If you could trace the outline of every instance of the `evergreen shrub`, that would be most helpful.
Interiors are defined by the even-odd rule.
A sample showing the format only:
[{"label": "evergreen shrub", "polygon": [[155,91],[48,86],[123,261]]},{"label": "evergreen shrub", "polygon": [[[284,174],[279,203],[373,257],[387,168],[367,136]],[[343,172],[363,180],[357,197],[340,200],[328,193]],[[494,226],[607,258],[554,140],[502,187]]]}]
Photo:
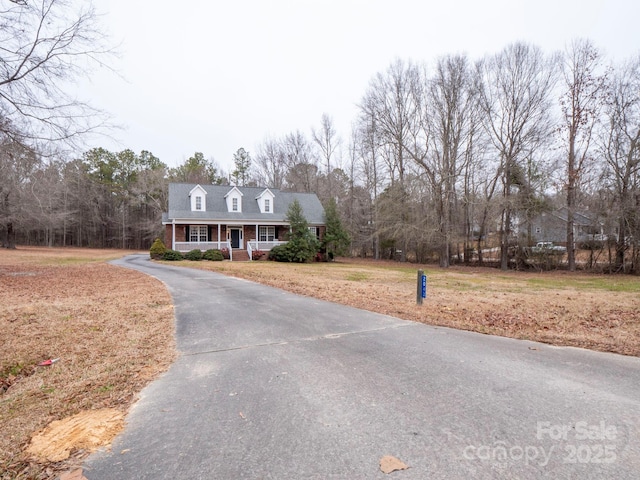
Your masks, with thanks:
[{"label": "evergreen shrub", "polygon": [[162,259],[163,256],[167,249],[164,244],[160,238],[156,238],[152,245],[150,249],[150,257],[153,259]]},{"label": "evergreen shrub", "polygon": [[274,247],[269,251],[268,256],[268,260],[276,261],[281,262],[291,262],[293,258],[291,252],[287,248],[287,244],[279,245]]},{"label": "evergreen shrub", "polygon": [[199,249],[193,249],[188,252],[184,255],[185,259],[192,261],[198,261],[202,260],[203,256],[202,251]]},{"label": "evergreen shrub", "polygon": [[172,261],[177,261],[182,260],[184,259],[183,254],[175,250],[167,249],[163,255],[162,258],[163,260]]},{"label": "evergreen shrub", "polygon": [[224,258],[223,254],[220,250],[216,249],[210,249],[206,251],[205,251],[202,258],[205,260],[212,261],[222,261]]}]

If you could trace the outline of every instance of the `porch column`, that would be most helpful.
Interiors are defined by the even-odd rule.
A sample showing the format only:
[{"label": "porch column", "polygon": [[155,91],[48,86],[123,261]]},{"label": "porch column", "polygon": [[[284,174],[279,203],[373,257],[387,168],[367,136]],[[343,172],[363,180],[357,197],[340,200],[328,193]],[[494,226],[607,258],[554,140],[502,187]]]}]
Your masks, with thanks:
[{"label": "porch column", "polygon": [[259,224],[256,224],[255,227],[256,245],[256,249],[259,250],[260,250],[259,243]]},{"label": "porch column", "polygon": [[221,249],[221,237],[220,239],[221,233],[221,224],[219,223],[217,224],[218,228],[217,234],[218,244],[218,249]]},{"label": "porch column", "polygon": [[172,250],[175,250],[175,219],[172,219]]}]

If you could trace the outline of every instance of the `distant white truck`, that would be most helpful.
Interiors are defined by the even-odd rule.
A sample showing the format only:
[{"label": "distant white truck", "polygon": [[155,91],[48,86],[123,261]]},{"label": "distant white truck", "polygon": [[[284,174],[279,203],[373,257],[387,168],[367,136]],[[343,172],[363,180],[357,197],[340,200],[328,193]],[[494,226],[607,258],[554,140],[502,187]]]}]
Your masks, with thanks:
[{"label": "distant white truck", "polygon": [[552,243],[554,242],[538,242],[535,246],[531,247],[531,252],[535,254],[541,254],[562,255],[566,253],[567,249],[563,246],[557,246]]}]

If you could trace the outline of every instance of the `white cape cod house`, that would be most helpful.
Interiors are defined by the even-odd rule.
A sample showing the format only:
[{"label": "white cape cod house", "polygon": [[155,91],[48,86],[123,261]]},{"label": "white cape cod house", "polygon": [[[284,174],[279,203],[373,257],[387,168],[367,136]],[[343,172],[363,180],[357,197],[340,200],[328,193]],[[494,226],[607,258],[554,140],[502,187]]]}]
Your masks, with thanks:
[{"label": "white cape cod house", "polygon": [[289,207],[294,200],[298,200],[311,230],[321,239],[324,234],[324,210],[317,196],[309,193],[292,193],[268,188],[172,183],[169,185],[168,212],[163,213],[162,222],[165,227],[165,245],[174,250],[185,252],[195,249],[205,250],[212,249],[228,249],[231,259],[251,259],[254,250],[267,251],[277,245],[286,243],[286,236],[290,228],[286,218]]}]

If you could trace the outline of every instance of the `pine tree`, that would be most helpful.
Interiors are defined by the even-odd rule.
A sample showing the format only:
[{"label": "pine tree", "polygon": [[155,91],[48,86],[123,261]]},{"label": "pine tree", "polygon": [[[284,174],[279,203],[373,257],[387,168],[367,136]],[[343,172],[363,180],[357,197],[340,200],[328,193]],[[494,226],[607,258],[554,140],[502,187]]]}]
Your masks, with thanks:
[{"label": "pine tree", "polygon": [[236,186],[247,186],[250,178],[251,160],[250,154],[243,148],[239,148],[235,154],[234,152],[233,160],[235,168],[231,175],[232,175]]},{"label": "pine tree", "polygon": [[290,225],[291,230],[288,235],[288,241],[286,248],[289,254],[290,261],[300,263],[307,262],[313,259],[319,249],[319,242],[308,227],[308,223],[303,214],[303,210],[298,200],[295,200],[289,207],[286,218]]},{"label": "pine tree", "polygon": [[349,235],[343,226],[338,212],[336,200],[331,197],[325,209],[325,217],[326,231],[323,240],[323,247],[325,248],[330,259],[333,259],[334,255],[344,255],[348,250],[351,240]]}]

